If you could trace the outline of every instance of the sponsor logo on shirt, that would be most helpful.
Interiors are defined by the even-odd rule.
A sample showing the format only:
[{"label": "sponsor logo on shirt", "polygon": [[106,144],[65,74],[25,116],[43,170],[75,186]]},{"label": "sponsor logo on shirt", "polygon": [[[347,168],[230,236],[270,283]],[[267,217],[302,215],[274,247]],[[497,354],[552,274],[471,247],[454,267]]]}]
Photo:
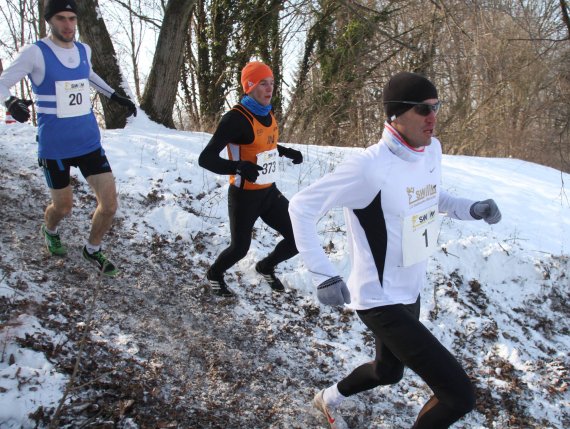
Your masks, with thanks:
[{"label": "sponsor logo on shirt", "polygon": [[430,210],[429,212],[423,213],[420,215],[412,215],[412,228],[415,229],[426,224],[426,223],[430,222],[435,218],[437,214],[435,210]]},{"label": "sponsor logo on shirt", "polygon": [[86,85],[85,82],[65,82],[65,90],[67,91],[76,90],[80,90],[84,89]]},{"label": "sponsor logo on shirt", "polygon": [[413,207],[431,199],[435,198],[437,194],[437,185],[433,184],[429,184],[422,188],[418,189],[414,187],[407,187],[406,189],[408,196],[409,202],[409,206]]}]

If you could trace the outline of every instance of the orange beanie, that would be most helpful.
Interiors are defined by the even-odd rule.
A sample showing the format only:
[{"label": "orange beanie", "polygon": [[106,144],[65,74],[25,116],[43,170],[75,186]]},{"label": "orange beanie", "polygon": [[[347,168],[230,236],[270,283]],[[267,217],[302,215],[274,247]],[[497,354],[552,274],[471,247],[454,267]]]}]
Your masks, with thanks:
[{"label": "orange beanie", "polygon": [[271,68],[265,64],[257,61],[249,62],[242,70],[241,75],[241,82],[243,89],[244,93],[247,94],[262,80],[269,77],[273,78],[273,74]]}]

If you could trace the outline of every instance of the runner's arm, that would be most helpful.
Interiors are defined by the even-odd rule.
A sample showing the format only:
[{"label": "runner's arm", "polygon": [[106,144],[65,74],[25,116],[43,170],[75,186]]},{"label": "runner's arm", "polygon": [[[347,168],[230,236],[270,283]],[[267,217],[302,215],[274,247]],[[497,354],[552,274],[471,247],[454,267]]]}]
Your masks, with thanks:
[{"label": "runner's arm", "polygon": [[440,191],[438,208],[440,213],[447,213],[447,216],[459,220],[476,220],[470,213],[470,208],[476,201],[464,198],[456,197],[443,190]]},{"label": "runner's arm", "polygon": [[[40,49],[35,45],[31,44],[24,47],[8,67],[4,70],[0,76],[0,100],[3,101],[11,96],[10,88],[22,80],[26,75],[30,74],[35,83],[41,83],[45,73],[45,67]],[[38,55],[41,57],[38,62]]]},{"label": "runner's arm", "polygon": [[356,159],[352,159],[339,165],[334,172],[324,176],[306,188],[294,195],[289,204],[289,211],[295,238],[295,242],[304,263],[312,274],[313,284],[317,286],[327,279],[340,275],[337,270],[327,257],[322,246],[317,230],[317,220],[333,207],[342,207],[353,209],[366,207],[378,192],[367,178],[364,165]]},{"label": "runner's arm", "polygon": [[228,175],[235,174],[238,161],[229,160],[221,157],[220,154],[226,147],[229,143],[240,144],[251,144],[254,139],[252,128],[248,120],[240,113],[234,111],[230,111],[223,116],[217,128],[209,142],[199,156],[199,165],[204,168],[217,174]]},{"label": "runner's arm", "polygon": [[84,43],[83,46],[85,47],[86,53],[89,63],[90,72],[89,79],[90,86],[98,92],[99,92],[108,98],[116,91],[111,87],[98,75],[94,72],[92,67],[91,58],[92,51],[89,45]]},{"label": "runner's arm", "polygon": [[111,87],[99,76],[91,69],[89,80],[90,86],[108,98],[116,91]]}]

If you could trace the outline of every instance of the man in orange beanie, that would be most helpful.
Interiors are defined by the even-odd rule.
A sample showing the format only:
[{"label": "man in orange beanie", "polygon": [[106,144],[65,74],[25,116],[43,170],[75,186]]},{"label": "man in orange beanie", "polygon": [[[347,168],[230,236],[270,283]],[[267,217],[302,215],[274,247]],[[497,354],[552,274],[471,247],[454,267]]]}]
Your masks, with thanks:
[{"label": "man in orange beanie", "polygon": [[[215,173],[229,175],[228,207],[231,237],[231,243],[218,257],[207,272],[206,276],[214,294],[227,297],[234,295],[224,280],[225,271],[246,256],[250,246],[254,223],[260,217],[266,224],[284,236],[272,252],[255,265],[255,270],[266,280],[273,291],[284,292],[284,286],[275,274],[275,266],[297,254],[291,223],[288,213],[288,201],[276,187],[275,182],[278,175],[277,166],[278,156],[284,156],[291,159],[294,164],[300,164],[303,159],[301,152],[278,144],[278,126],[272,111],[271,100],[274,88],[274,80],[271,68],[262,62],[253,61],[247,64],[243,69],[241,75],[241,82],[245,96],[228,112],[222,118],[212,138],[199,157],[199,165]],[[220,152],[226,147],[229,159],[220,158]]]},{"label": "man in orange beanie", "polygon": [[263,80],[267,78],[273,79],[273,74],[271,68],[265,64],[261,62],[254,61],[247,64],[243,69],[241,75],[241,82],[243,89],[244,94],[248,94]]}]

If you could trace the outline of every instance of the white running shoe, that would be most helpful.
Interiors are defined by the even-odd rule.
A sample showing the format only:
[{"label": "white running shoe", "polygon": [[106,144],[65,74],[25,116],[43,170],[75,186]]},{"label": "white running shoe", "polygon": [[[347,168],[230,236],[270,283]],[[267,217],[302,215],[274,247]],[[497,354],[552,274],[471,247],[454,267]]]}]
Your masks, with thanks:
[{"label": "white running shoe", "polygon": [[313,406],[323,414],[326,418],[329,424],[331,429],[348,429],[348,426],[338,411],[333,408],[326,405],[323,397],[324,389],[317,393],[314,397],[312,402]]}]

